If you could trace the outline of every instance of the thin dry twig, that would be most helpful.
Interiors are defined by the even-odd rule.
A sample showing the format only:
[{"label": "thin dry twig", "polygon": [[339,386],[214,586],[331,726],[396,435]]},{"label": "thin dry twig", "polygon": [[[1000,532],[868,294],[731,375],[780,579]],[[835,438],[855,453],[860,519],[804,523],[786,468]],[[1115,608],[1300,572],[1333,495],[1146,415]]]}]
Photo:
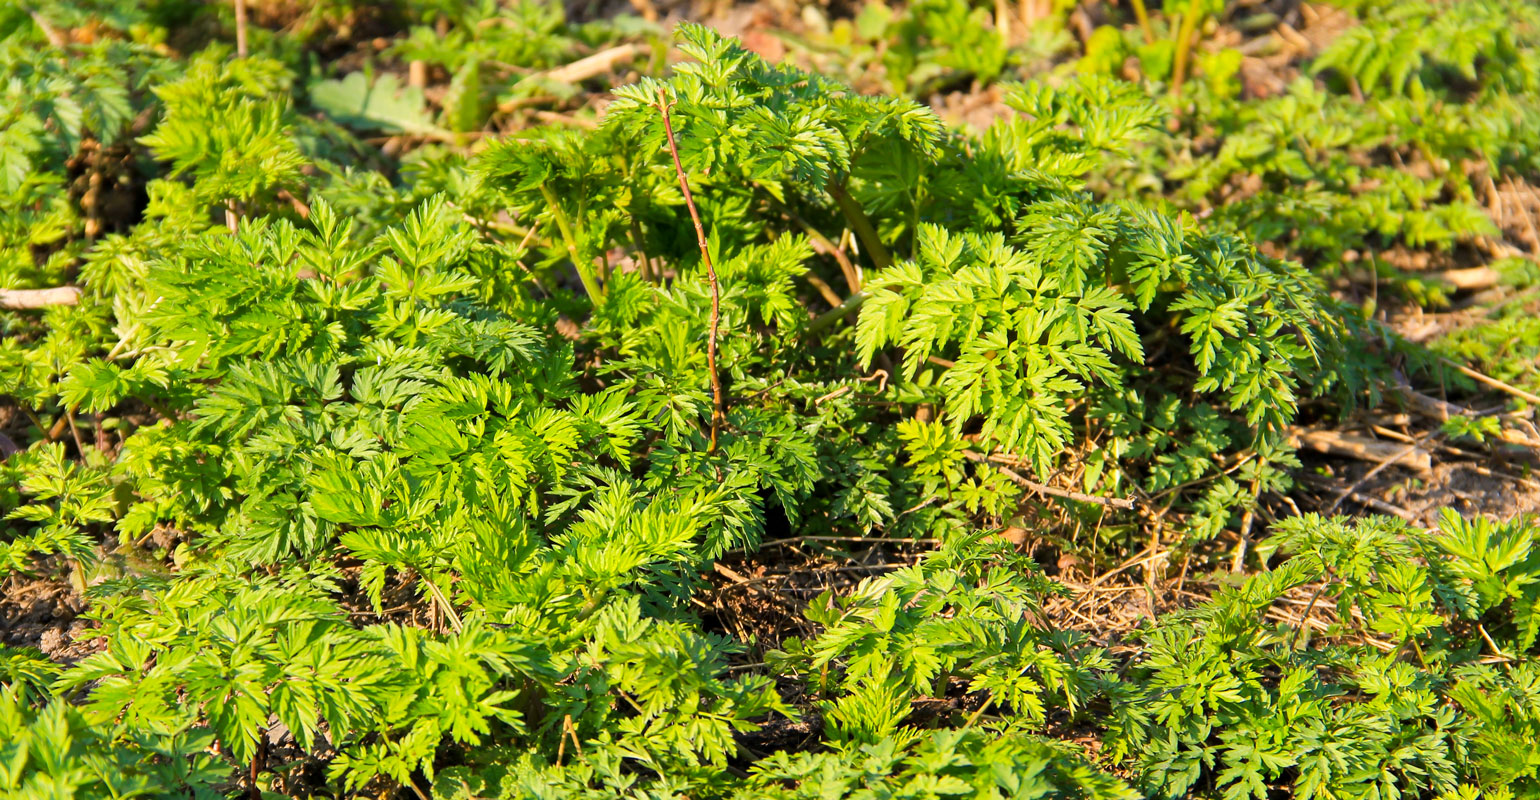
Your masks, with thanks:
[{"label": "thin dry twig", "polygon": [[1259,504],[1258,490],[1260,479],[1254,479],[1251,484],[1250,491],[1252,503],[1244,512],[1236,550],[1232,558],[1231,572],[1238,574],[1243,570],[1251,533],[1256,514],[1256,509]]},{"label": "thin dry twig", "polygon": [[[1327,585],[1324,581],[1313,591],[1302,616],[1303,619],[1310,619],[1316,603]],[[1288,650],[1292,653],[1295,649],[1301,632],[1304,626],[1302,625],[1296,627],[1289,644]]]},{"label": "thin dry twig", "polygon": [[1033,481],[1004,466],[1000,462],[1014,463],[1014,459],[997,455],[986,455],[973,451],[965,451],[964,455],[971,460],[981,463],[990,463],[1006,477],[1024,487],[1045,495],[1127,510],[1135,508],[1135,503],[1132,499],[1100,497],[1070,490],[1061,489]]},{"label": "thin dry twig", "polygon": [[1441,429],[1434,429],[1419,436],[1417,440],[1403,448],[1399,453],[1375,466],[1353,483],[1338,492],[1332,503],[1325,509],[1325,513],[1329,514],[1339,506],[1342,500],[1362,486],[1385,469],[1424,447],[1432,438],[1441,433]]},{"label": "thin dry twig", "polygon": [[583,760],[581,744],[574,724],[571,715],[567,713],[564,717],[562,725],[562,734],[559,741],[559,748],[556,763],[561,765],[565,756],[565,747],[569,736],[573,743],[574,749],[579,759]]},{"label": "thin dry twig", "polygon": [[244,59],[248,56],[247,17],[246,0],[234,0],[237,56]]},{"label": "thin dry twig", "polygon": [[1350,491],[1346,496],[1351,500],[1371,509],[1392,515],[1409,522],[1415,522],[1419,519],[1417,515],[1403,508],[1373,497]]},{"label": "thin dry twig", "polygon": [[303,219],[309,219],[311,213],[311,209],[309,205],[286,189],[280,189],[277,193],[277,198],[286,202],[290,203],[295,213]]},{"label": "thin dry twig", "polygon": [[548,71],[542,74],[546,79],[566,83],[576,83],[605,74],[620,63],[632,60],[643,51],[637,44],[621,44],[601,51],[563,66]]},{"label": "thin dry twig", "polygon": [[68,43],[67,38],[36,10],[28,8],[27,10],[30,16],[52,46],[64,48]]},{"label": "thin dry twig", "polygon": [[[525,78],[523,83],[539,80],[544,80],[558,83],[575,84],[605,74],[618,65],[634,59],[644,51],[637,44],[623,44],[606,49],[565,65]],[[499,104],[498,111],[506,114],[533,103],[555,101],[556,97],[548,95],[517,98]]]},{"label": "thin dry twig", "polygon": [[898,538],[876,537],[807,535],[788,538],[768,540],[760,543],[760,548],[782,545],[790,545],[805,542],[848,542],[872,545],[886,544],[899,545],[903,544],[912,545],[932,545],[941,543],[941,539],[927,538]]},{"label": "thin dry twig", "polygon": [[1524,400],[1534,405],[1540,405],[1540,395],[1536,395],[1486,375],[1459,363],[1447,358],[1441,358],[1441,362],[1447,366],[1474,380]]},{"label": "thin dry twig", "polygon": [[65,410],[65,419],[68,428],[77,447],[77,453],[84,458],[86,451],[86,447],[75,420],[73,407]]},{"label": "thin dry twig", "polygon": [[[1524,221],[1531,240],[1531,251],[1535,256],[1540,257],[1540,232],[1537,232],[1533,217],[1528,213],[1519,213],[1519,218]],[[1508,178],[1507,184],[1512,192],[1517,193],[1518,190],[1512,178]]]},{"label": "thin dry twig", "polygon": [[[1407,404],[1408,409],[1437,422],[1446,422],[1455,417],[1478,418],[1503,414],[1503,407],[1480,412],[1462,407],[1456,404],[1422,394],[1403,381],[1396,387],[1399,394]],[[1533,447],[1537,443],[1521,432],[1504,426],[1496,434],[1496,438],[1507,443]],[[1377,430],[1382,435],[1389,433]]]},{"label": "thin dry twig", "polygon": [[1435,274],[1436,277],[1452,285],[1458,289],[1466,291],[1490,288],[1498,283],[1501,277],[1496,270],[1488,266],[1479,266],[1475,267],[1445,270]]},{"label": "thin dry twig", "polygon": [[667,141],[683,196],[697,235],[698,246],[707,271],[712,300],[708,334],[707,357],[713,396],[713,409],[708,452],[713,453],[717,450],[720,430],[726,415],[725,403],[720,377],[717,366],[717,346],[720,318],[720,288],[716,271],[710,253],[708,241],[681,162],[669,113],[672,104],[668,99],[664,89],[658,88],[658,106],[666,133]]},{"label": "thin dry twig", "polygon": [[444,613],[450,622],[456,633],[463,632],[463,623],[447,597],[443,593],[433,580],[425,575],[421,575],[422,581],[428,589],[436,603]]},{"label": "thin dry twig", "polygon": [[1091,589],[1099,586],[1112,577],[1126,571],[1169,556],[1169,551],[1163,550],[1155,550],[1150,547],[1146,547],[1133,557],[1117,567],[1095,577],[1086,588]]},{"label": "thin dry twig", "polygon": [[831,307],[838,307],[844,302],[837,294],[829,284],[811,271],[804,275],[805,280],[816,289],[825,301],[829,303]]},{"label": "thin dry twig", "polygon": [[1495,657],[1505,660],[1513,660],[1511,656],[1504,652],[1492,639],[1482,624],[1478,622],[1476,627],[1481,637],[1492,650]]},{"label": "thin dry twig", "polygon": [[563,124],[590,130],[598,130],[599,124],[592,120],[546,110],[536,110],[533,115],[538,121],[555,124]]},{"label": "thin dry twig", "polygon": [[752,579],[728,567],[720,562],[713,563],[713,570],[739,585],[744,586],[752,586],[764,579]]},{"label": "thin dry twig", "polygon": [[[815,251],[828,255],[835,259],[852,294],[860,293],[862,284],[860,271],[850,259],[842,247],[831,241],[810,223],[789,208],[783,208],[788,217],[805,231]],[[830,302],[834,306],[839,306],[842,302]]]},{"label": "thin dry twig", "polygon": [[[1409,522],[1417,522],[1419,518],[1416,514],[1408,510],[1379,499],[1359,493],[1350,489],[1345,497],[1365,507],[1400,518]],[[1303,473],[1299,477],[1305,481],[1326,488],[1334,488],[1334,484],[1328,480],[1316,477],[1307,473]]]},{"label": "thin dry twig", "polygon": [[34,309],[64,305],[74,305],[78,303],[81,292],[79,288],[71,286],[63,286],[43,289],[0,289],[0,309]]},{"label": "thin dry twig", "polygon": [[1382,466],[1397,462],[1420,472],[1426,472],[1432,468],[1431,455],[1413,448],[1408,449],[1376,440],[1332,430],[1295,430],[1290,433],[1297,447],[1374,462]]}]

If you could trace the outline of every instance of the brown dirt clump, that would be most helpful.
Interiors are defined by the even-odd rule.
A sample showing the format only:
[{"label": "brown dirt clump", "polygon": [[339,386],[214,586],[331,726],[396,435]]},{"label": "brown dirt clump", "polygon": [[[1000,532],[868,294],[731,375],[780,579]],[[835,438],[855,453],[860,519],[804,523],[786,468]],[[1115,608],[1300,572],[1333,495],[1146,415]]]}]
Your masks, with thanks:
[{"label": "brown dirt clump", "polygon": [[0,586],[0,645],[37,648],[56,661],[75,661],[90,651],[77,643],[77,637],[86,627],[75,619],[85,608],[85,603],[65,582],[13,575]]}]

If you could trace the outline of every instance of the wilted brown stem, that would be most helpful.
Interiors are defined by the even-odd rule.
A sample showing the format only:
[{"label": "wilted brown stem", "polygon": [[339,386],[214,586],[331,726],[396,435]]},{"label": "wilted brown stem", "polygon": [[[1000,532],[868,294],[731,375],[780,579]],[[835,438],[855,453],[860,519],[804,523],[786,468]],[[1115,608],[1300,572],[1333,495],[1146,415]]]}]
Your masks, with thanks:
[{"label": "wilted brown stem", "polygon": [[667,137],[667,141],[683,196],[697,235],[698,245],[707,271],[712,301],[708,335],[707,357],[713,396],[713,411],[708,452],[716,452],[720,428],[725,418],[725,404],[720,378],[717,367],[717,343],[720,318],[720,289],[717,275],[710,255],[708,241],[690,190],[687,178],[680,159],[669,113],[671,105],[663,89],[658,89],[658,104]]}]

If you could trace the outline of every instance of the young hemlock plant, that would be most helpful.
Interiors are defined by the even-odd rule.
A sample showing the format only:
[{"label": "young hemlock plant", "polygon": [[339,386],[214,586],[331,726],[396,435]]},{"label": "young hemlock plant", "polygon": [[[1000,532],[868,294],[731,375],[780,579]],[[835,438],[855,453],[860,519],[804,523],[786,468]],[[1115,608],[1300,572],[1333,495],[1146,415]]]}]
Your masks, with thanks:
[{"label": "young hemlock plant", "polygon": [[[1540,17],[1527,3],[1435,3],[1365,3],[1363,23],[1348,28],[1304,66],[1306,72],[1275,95],[1252,98],[1200,91],[1190,94],[1186,124],[1149,151],[1143,169],[1163,176],[1171,196],[1184,206],[1211,213],[1212,223],[1273,243],[1316,269],[1335,272],[1366,266],[1415,294],[1437,302],[1453,288],[1435,277],[1409,273],[1404,263],[1374,254],[1401,248],[1443,252],[1499,234],[1485,206],[1493,202],[1490,187],[1540,176],[1533,146],[1519,131],[1535,122],[1535,96],[1540,90],[1540,70],[1531,53],[1540,36]],[[1149,186],[1148,182],[1125,178],[1110,185]]]},{"label": "young hemlock plant", "polygon": [[[1060,629],[1048,609],[1070,591],[996,533],[1047,516],[1095,567],[1123,562],[1145,545],[1201,550],[1291,483],[1288,430],[1311,397],[1360,392],[1378,364],[1354,341],[1363,328],[1301,264],[1260,253],[1242,210],[1200,222],[1174,205],[1096,189],[1163,144],[1167,113],[1135,85],[1093,75],[1002,87],[1007,114],[981,132],[950,129],[929,107],[770,63],[704,26],[682,25],[673,71],[616,89],[601,122],[469,136],[550,87],[511,76],[560,64],[579,46],[610,46],[618,28],[570,26],[555,5],[519,4],[523,28],[505,27],[501,4],[406,3],[409,37],[375,50],[437,69],[443,92],[391,93],[396,76],[323,75],[260,31],[251,57],[112,46],[66,79],[17,81],[20,169],[0,275],[8,288],[82,287],[76,305],[1,312],[0,380],[27,420],[0,466],[6,585],[70,574],[87,608],[67,656],[0,648],[0,791],[20,796],[811,797],[1005,798],[1521,796],[1537,787],[1534,651],[1540,578],[1533,522],[1445,519],[1435,532],[1388,520],[1280,519],[1251,555],[1262,569],[1117,641]],[[785,623],[765,640],[727,632],[715,601],[730,558],[755,558],[771,536],[776,547],[835,541],[873,558],[922,543],[930,551],[800,605],[739,577]],[[121,231],[96,230],[52,178],[89,132],[133,153],[145,198]],[[965,4],[924,3],[894,23],[922,49],[949,20],[982,17]],[[4,29],[8,48],[35,44],[65,12],[50,5]],[[992,78],[1004,56],[983,47],[922,58]],[[348,132],[431,141],[396,160]],[[1481,52],[1530,59],[1524,40],[1495,38]],[[327,4],[292,21],[307,31],[347,7]],[[67,42],[37,63],[54,70]]]}]

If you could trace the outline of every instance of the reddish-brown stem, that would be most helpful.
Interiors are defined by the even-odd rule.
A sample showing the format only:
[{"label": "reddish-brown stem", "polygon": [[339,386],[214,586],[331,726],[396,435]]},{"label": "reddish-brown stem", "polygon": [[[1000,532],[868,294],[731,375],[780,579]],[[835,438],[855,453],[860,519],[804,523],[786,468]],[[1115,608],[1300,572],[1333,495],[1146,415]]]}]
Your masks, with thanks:
[{"label": "reddish-brown stem", "polygon": [[259,781],[260,775],[266,769],[267,741],[267,733],[265,728],[259,728],[257,746],[257,750],[249,766],[249,778],[248,795],[254,800],[261,800],[262,794]]},{"label": "reddish-brown stem", "polygon": [[72,408],[66,410],[66,414],[60,416],[48,430],[46,436],[49,442],[57,441],[69,427],[69,413],[72,413]]},{"label": "reddish-brown stem", "polygon": [[707,271],[712,301],[707,344],[707,358],[713,396],[713,411],[708,452],[716,452],[720,428],[725,418],[725,404],[720,378],[717,367],[717,343],[720,318],[720,289],[717,275],[710,255],[708,241],[690,190],[686,174],[682,166],[669,113],[670,104],[663,88],[658,88],[658,104],[667,137],[667,141],[683,196],[697,235],[698,245]]}]

